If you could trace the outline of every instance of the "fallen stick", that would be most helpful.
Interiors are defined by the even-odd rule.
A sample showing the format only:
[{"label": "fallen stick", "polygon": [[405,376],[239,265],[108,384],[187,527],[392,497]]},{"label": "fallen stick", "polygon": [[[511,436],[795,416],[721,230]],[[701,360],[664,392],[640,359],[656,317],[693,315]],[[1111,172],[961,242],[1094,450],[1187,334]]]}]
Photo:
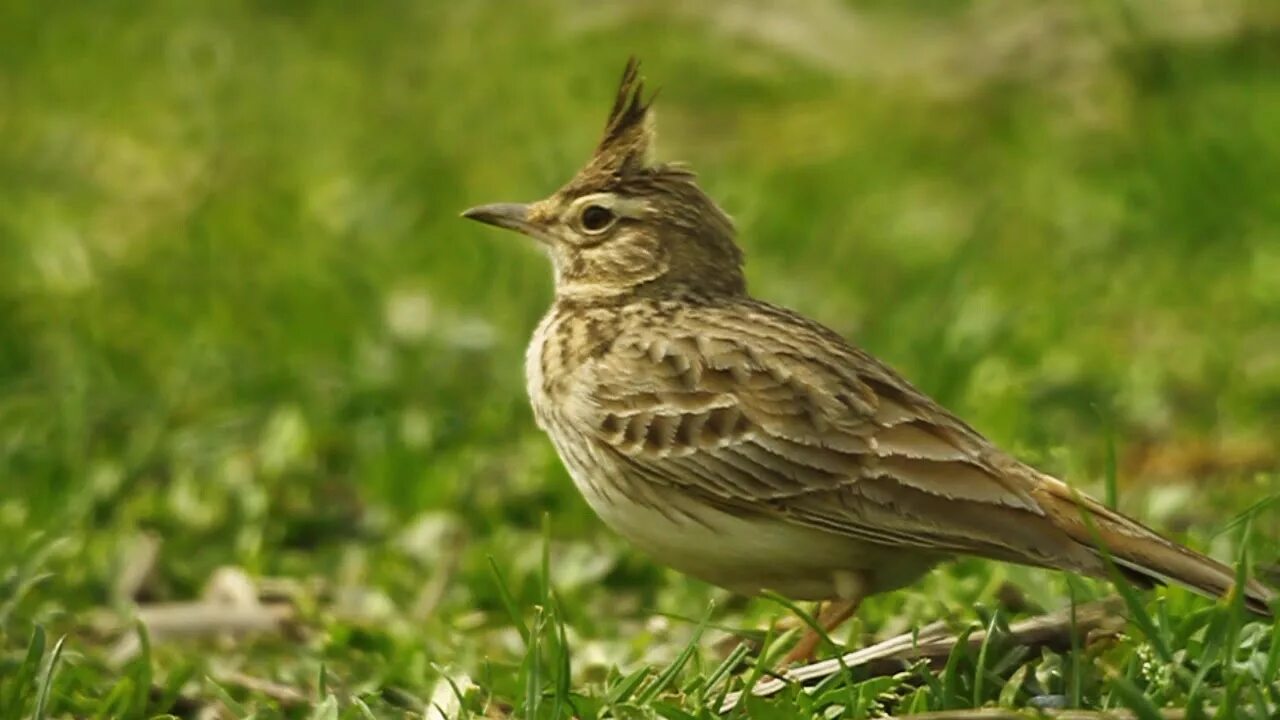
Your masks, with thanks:
[{"label": "fallen stick", "polygon": [[[779,692],[791,684],[806,684],[816,682],[839,672],[844,668],[865,668],[871,676],[894,674],[901,670],[904,661],[927,660],[931,665],[945,663],[958,640],[958,636],[947,633],[944,624],[934,623],[915,633],[906,633],[841,656],[787,670],[779,676],[757,683],[751,690],[751,696],[767,697]],[[1034,648],[1048,648],[1060,651],[1071,648],[1072,610],[1068,608],[1019,622],[1010,626],[1005,642]],[[1123,606],[1118,598],[1111,598],[1075,607],[1075,630],[1081,638],[1094,631],[1115,631],[1124,625],[1124,618],[1118,613]],[[973,650],[980,648],[986,637],[986,630],[978,629],[968,635],[967,644]],[[728,712],[740,702],[743,693],[739,691],[726,696],[720,712]]]},{"label": "fallen stick", "polygon": [[300,689],[274,681],[249,675],[238,671],[226,671],[210,676],[214,681],[220,684],[233,686],[268,697],[286,708],[296,708],[308,706],[312,701],[310,697]]},{"label": "fallen stick", "polygon": [[[295,611],[291,604],[274,603],[251,606],[230,606],[225,604],[205,601],[187,603],[167,603],[142,606],[136,609],[136,619],[145,626],[151,640],[157,642],[186,638],[226,634],[233,635],[280,631],[295,617]],[[130,632],[120,639],[109,655],[111,660],[117,666],[135,657],[140,649],[140,641],[136,633]]]},{"label": "fallen stick", "polygon": [[[993,708],[929,712],[900,716],[887,716],[882,720],[1072,720],[1135,720],[1139,716],[1128,710],[1089,711],[1083,710],[1020,710]],[[1187,716],[1187,711],[1180,709],[1168,709],[1159,712],[1161,720],[1184,720]],[[1212,710],[1206,709],[1206,716],[1212,716]]]}]

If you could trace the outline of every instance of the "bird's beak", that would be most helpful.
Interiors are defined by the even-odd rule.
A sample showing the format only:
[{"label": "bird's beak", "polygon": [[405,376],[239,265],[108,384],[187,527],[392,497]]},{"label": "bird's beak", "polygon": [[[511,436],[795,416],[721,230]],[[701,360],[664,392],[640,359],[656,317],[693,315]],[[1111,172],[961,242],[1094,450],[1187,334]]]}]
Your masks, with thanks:
[{"label": "bird's beak", "polygon": [[540,234],[538,227],[529,221],[529,206],[525,204],[513,203],[495,203],[474,207],[466,210],[462,213],[462,217],[503,228],[513,230],[538,238]]}]

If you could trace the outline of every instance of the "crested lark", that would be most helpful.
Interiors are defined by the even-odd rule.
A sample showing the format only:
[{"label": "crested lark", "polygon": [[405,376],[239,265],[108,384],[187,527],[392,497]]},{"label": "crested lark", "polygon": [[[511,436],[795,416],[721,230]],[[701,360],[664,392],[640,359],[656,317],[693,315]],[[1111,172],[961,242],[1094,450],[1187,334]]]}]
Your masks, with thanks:
[{"label": "crested lark", "polygon": [[[846,618],[862,597],[908,585],[942,559],[962,554],[1108,577],[1102,544],[1125,580],[1145,586],[1173,581],[1210,596],[1220,596],[1234,585],[1232,569],[1172,541],[1006,454],[881,362],[813,320],[751,297],[747,291],[730,218],[699,188],[688,168],[651,161],[652,119],[633,59],[626,69],[601,141],[587,166],[553,196],[530,204],[496,204],[471,208],[463,216],[526,234],[541,244],[555,264],[555,299],[526,352],[527,387],[537,422],[550,437],[579,490],[602,520],[635,545],[673,568],[743,594],[769,589],[797,599],[837,600]],[[1267,615],[1274,592],[1253,580],[1242,590],[1248,608]]]}]

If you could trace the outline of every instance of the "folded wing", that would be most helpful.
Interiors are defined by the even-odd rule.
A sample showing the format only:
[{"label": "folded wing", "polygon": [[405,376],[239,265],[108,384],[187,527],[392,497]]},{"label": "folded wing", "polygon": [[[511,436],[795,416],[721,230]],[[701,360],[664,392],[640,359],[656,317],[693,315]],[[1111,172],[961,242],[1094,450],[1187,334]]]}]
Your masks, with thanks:
[{"label": "folded wing", "polygon": [[[969,553],[998,559],[1099,575],[1106,571],[1094,541],[1104,542],[1124,573],[1145,582],[1175,581],[1215,596],[1226,592],[1235,576],[1229,568],[1163,538],[1143,526],[1088,499],[1006,455],[879,362],[844,343],[828,331],[782,310],[762,306],[734,321],[722,313],[619,338],[606,353],[581,367],[577,395],[569,407],[576,423],[645,477],[742,513],[766,513],[796,523],[873,542],[938,554]],[[1256,582],[1245,589],[1252,608],[1262,611],[1273,595]],[[1092,530],[1081,519],[1082,508],[1098,519]]]}]

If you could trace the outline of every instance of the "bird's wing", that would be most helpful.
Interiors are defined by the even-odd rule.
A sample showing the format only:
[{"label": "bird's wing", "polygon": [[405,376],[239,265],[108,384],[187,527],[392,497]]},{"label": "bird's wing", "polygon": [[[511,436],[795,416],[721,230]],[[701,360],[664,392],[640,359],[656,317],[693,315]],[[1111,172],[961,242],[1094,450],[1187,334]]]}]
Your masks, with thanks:
[{"label": "bird's wing", "polygon": [[[1145,585],[1173,581],[1215,598],[1229,591],[1235,580],[1234,570],[1176,543],[1006,455],[876,359],[846,344],[838,335],[797,315],[767,305],[752,305],[744,312],[711,314],[622,334],[608,349],[580,367],[566,410],[577,426],[615,454],[637,479],[667,486],[739,513],[771,516],[850,537],[926,553],[968,553],[1027,564],[1107,575],[1100,545],[1124,575]],[[1243,587],[1244,601],[1253,611],[1268,615],[1277,593],[1253,579]]]},{"label": "bird's wing", "polygon": [[1034,481],[1018,473],[1031,470],[995,450],[968,427],[933,403],[886,367],[819,326],[766,306],[732,318],[709,316],[694,322],[645,327],[644,331],[620,336],[609,349],[580,368],[575,400],[568,404],[577,424],[618,455],[637,477],[688,492],[739,512],[774,515],[801,524],[870,541],[941,554],[967,552],[1032,564],[1082,568],[1097,561],[1054,527],[1033,495]]}]

